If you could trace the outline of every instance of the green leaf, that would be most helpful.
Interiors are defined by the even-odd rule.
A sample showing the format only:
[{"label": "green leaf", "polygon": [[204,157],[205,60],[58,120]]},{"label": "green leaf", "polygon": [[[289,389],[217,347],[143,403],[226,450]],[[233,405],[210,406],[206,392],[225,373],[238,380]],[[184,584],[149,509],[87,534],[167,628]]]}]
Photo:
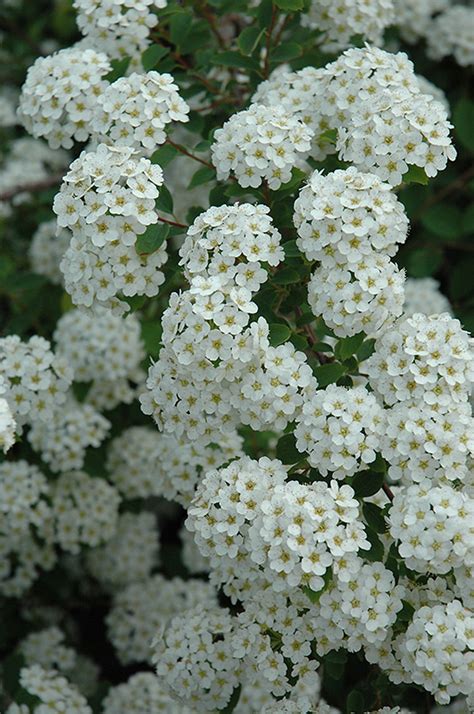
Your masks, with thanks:
[{"label": "green leaf", "polygon": [[319,137],[318,142],[320,144],[327,144],[336,145],[338,132],[337,129],[328,129],[322,133]]},{"label": "green leaf", "polygon": [[291,336],[291,331],[289,327],[285,324],[281,323],[274,323],[269,325],[269,339],[271,346],[275,347],[282,344],[287,341]]},{"label": "green leaf", "polygon": [[198,186],[213,180],[215,180],[216,176],[215,169],[208,167],[204,166],[197,170],[194,174],[188,187],[188,190]]},{"label": "green leaf", "polygon": [[302,586],[302,590],[309,599],[313,604],[317,604],[319,601],[322,595],[328,588],[332,580],[333,573],[330,566],[325,572],[323,576],[324,584],[319,591],[313,591],[310,587],[306,586]]},{"label": "green leaf", "polygon": [[258,61],[252,58],[244,56],[239,52],[227,51],[217,54],[211,61],[213,65],[221,66],[243,68],[254,71],[258,71],[260,67]]},{"label": "green leaf", "polygon": [[265,29],[269,27],[271,22],[273,10],[273,4],[272,0],[261,0],[261,1],[256,11],[256,15],[260,26],[265,28]]},{"label": "green leaf", "polygon": [[282,10],[290,12],[302,10],[304,7],[304,0],[274,0],[276,6]]},{"label": "green leaf", "polygon": [[150,158],[150,161],[155,164],[159,164],[164,169],[176,156],[179,153],[178,150],[169,144],[165,144],[155,151]]},{"label": "green leaf", "polygon": [[292,176],[290,180],[286,183],[282,184],[280,188],[272,192],[275,197],[275,201],[277,201],[284,196],[294,193],[301,185],[307,177],[307,173],[300,169],[295,166],[292,170]]},{"label": "green leaf", "polygon": [[198,152],[196,153],[209,151],[212,144],[212,142],[208,140],[203,140],[193,147],[193,152]]},{"label": "green leaf", "polygon": [[356,355],[359,362],[365,361],[367,359],[372,355],[375,350],[375,338],[369,338],[362,343],[361,347],[357,350]]},{"label": "green leaf", "polygon": [[278,441],[276,448],[276,456],[283,464],[288,465],[297,463],[302,460],[303,456],[296,447],[296,439],[293,433],[283,435]]},{"label": "green leaf", "polygon": [[157,44],[154,44],[149,47],[143,52],[142,57],[142,65],[145,71],[149,71],[156,67],[159,61],[169,53],[169,49]]},{"label": "green leaf", "polygon": [[411,621],[415,612],[415,608],[406,600],[402,600],[402,609],[398,612],[397,617],[397,622],[408,623]]},{"label": "green leaf", "polygon": [[345,372],[345,367],[338,363],[331,363],[322,365],[313,369],[313,372],[317,379],[320,387],[323,388],[337,381]]},{"label": "green leaf", "polygon": [[238,45],[241,52],[245,55],[251,55],[255,50],[265,32],[264,28],[261,29],[255,26],[251,26],[244,29],[240,34],[238,38]]},{"label": "green leaf", "polygon": [[158,223],[153,225],[148,226],[145,232],[137,238],[135,245],[136,251],[139,255],[146,255],[151,254],[157,250],[161,246],[168,236],[170,229],[169,225],[164,223]]},{"label": "green leaf", "polygon": [[431,248],[421,248],[411,252],[408,257],[407,264],[409,275],[413,277],[425,277],[433,275],[441,265],[443,257],[441,250]]},{"label": "green leaf", "polygon": [[377,473],[370,470],[364,470],[355,475],[351,485],[357,497],[362,498],[371,496],[378,492],[382,487],[384,480],[384,473]]},{"label": "green leaf", "polygon": [[283,244],[283,248],[286,258],[302,258],[303,255],[297,246],[296,240],[290,240]]},{"label": "green leaf", "polygon": [[141,324],[141,336],[148,354],[155,358],[157,358],[160,348],[160,343],[162,332],[161,324],[159,320],[153,319],[154,320],[143,321]]},{"label": "green leaf", "polygon": [[460,210],[454,205],[446,203],[439,203],[432,206],[424,212],[421,218],[421,222],[423,226],[435,235],[447,240],[454,240],[461,236],[461,221],[462,219]]},{"label": "green leaf", "polygon": [[300,282],[300,275],[294,268],[287,267],[280,270],[274,275],[272,279],[273,283],[283,285],[291,284]]},{"label": "green leaf", "polygon": [[112,69],[104,78],[108,82],[112,83],[121,77],[123,77],[126,73],[131,61],[131,57],[125,57],[119,60],[115,59],[110,62]]},{"label": "green leaf", "polygon": [[163,211],[169,214],[173,215],[173,199],[170,192],[165,185],[162,185],[159,190],[159,195],[155,202],[155,206],[158,210]]},{"label": "green leaf", "polygon": [[271,54],[271,62],[285,62],[296,58],[301,56],[303,51],[302,47],[298,43],[292,42],[286,42],[279,45]]},{"label": "green leaf", "polygon": [[405,184],[416,183],[424,185],[427,185],[429,181],[429,178],[426,174],[423,168],[414,165],[410,165],[408,170],[403,176],[401,181]]},{"label": "green leaf", "polygon": [[360,557],[371,562],[382,562],[384,557],[384,547],[380,539],[377,534],[373,529],[366,527],[366,536],[372,547],[368,550],[360,550],[359,553]]},{"label": "green leaf", "polygon": [[362,346],[365,336],[365,332],[361,332],[353,336],[340,339],[336,345],[334,353],[337,359],[343,361],[356,354],[358,349]]},{"label": "green leaf", "polygon": [[241,685],[239,685],[234,689],[229,701],[227,705],[224,709],[220,710],[223,714],[231,714],[235,709],[239,701],[241,692]]},{"label": "green leaf", "polygon": [[349,694],[346,701],[346,710],[347,714],[364,714],[365,710],[365,702],[364,697],[361,692],[354,688]]},{"label": "green leaf", "polygon": [[471,152],[474,153],[474,134],[473,130],[474,122],[474,102],[467,98],[461,98],[454,107],[453,116],[453,122],[457,138],[464,147]]},{"label": "green leaf", "polygon": [[388,526],[382,509],[375,504],[366,502],[363,505],[362,509],[364,517],[368,525],[377,533],[386,533]]},{"label": "green leaf", "polygon": [[174,14],[170,21],[170,36],[171,42],[180,48],[183,47],[186,40],[191,30],[192,22],[192,17],[191,13],[185,12]]}]

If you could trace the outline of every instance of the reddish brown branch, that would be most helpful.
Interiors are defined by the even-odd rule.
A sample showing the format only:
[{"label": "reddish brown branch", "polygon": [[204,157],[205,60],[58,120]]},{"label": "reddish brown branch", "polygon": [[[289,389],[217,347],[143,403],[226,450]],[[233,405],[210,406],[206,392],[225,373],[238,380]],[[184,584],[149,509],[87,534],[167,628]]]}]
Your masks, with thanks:
[{"label": "reddish brown branch", "polygon": [[62,182],[63,174],[55,174],[39,181],[31,182],[13,188],[0,194],[0,201],[9,201],[18,195],[25,192],[34,193],[54,186]]}]

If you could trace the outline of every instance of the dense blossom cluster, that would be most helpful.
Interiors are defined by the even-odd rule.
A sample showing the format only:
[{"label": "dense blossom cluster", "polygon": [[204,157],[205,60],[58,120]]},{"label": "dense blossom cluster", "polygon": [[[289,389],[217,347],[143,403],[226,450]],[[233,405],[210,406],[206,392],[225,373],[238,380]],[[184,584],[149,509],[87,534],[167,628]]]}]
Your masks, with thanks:
[{"label": "dense blossom cluster", "polygon": [[69,245],[70,239],[70,234],[68,230],[64,229],[57,229],[57,225],[56,220],[51,220],[40,224],[33,236],[29,252],[31,266],[34,272],[46,276],[54,285],[61,285],[63,281],[63,277],[59,268],[61,260]]},{"label": "dense blossom cluster", "polygon": [[30,704],[11,704],[5,714],[46,714],[46,712],[66,712],[70,714],[92,714],[92,710],[87,703],[86,699],[62,676],[54,670],[48,670],[36,664],[29,667],[22,668],[20,672],[20,683],[22,687],[30,696],[34,703]]},{"label": "dense blossom cluster", "polygon": [[17,425],[8,402],[1,395],[5,394],[6,390],[3,377],[0,377],[0,448],[5,454],[15,442],[15,434],[17,429]]},{"label": "dense blossom cluster", "polygon": [[76,48],[72,47],[60,51],[48,57],[41,57],[29,68],[20,99],[19,116],[28,132],[36,137],[44,137],[52,148],[64,147],[68,149],[73,146],[73,140],[82,142],[87,140],[91,133],[91,124],[97,99],[107,84],[104,77],[111,71],[111,65],[106,54],[90,49]]},{"label": "dense blossom cluster", "polygon": [[451,312],[451,306],[449,300],[441,293],[439,282],[430,276],[425,278],[407,278],[405,285],[405,302],[403,310],[405,316],[410,317],[417,313],[423,313],[431,315]]},{"label": "dense blossom cluster", "polygon": [[103,714],[146,714],[162,712],[166,714],[191,714],[191,710],[187,709],[166,693],[155,675],[150,672],[141,672],[133,675],[124,683],[111,688],[103,702]]},{"label": "dense blossom cluster", "polygon": [[39,631],[32,632],[25,637],[20,644],[19,650],[25,659],[26,666],[39,665],[47,670],[57,670],[62,673],[68,675],[74,667],[76,663],[76,654],[75,650],[64,643],[65,635],[58,627],[54,625]]},{"label": "dense blossom cluster", "polygon": [[144,157],[137,156],[132,147],[110,147],[102,143],[94,152],[84,152],[71,165],[53,205],[60,226],[70,228],[72,232],[71,243],[61,262],[66,288],[75,304],[89,306],[100,304],[109,307],[115,304],[116,296],[156,295],[165,277],[159,269],[166,261],[167,256],[164,244],[150,255],[138,253],[135,246],[138,237],[159,220],[154,205],[164,178],[161,168]]},{"label": "dense blossom cluster", "polygon": [[449,4],[449,0],[417,0],[417,3],[412,0],[394,0],[397,27],[404,40],[413,43],[417,42],[420,38],[428,36],[432,28],[433,20],[434,16],[441,11],[445,10]]},{"label": "dense blossom cluster", "polygon": [[66,360],[54,354],[48,341],[38,336],[33,336],[27,341],[23,341],[16,335],[0,338],[0,376],[2,380],[2,394],[8,404],[19,427],[25,424],[36,425],[45,424],[59,411],[66,400],[66,394],[72,382],[72,371]]},{"label": "dense blossom cluster", "polygon": [[142,148],[148,153],[152,153],[158,145],[166,141],[165,127],[172,121],[183,122],[188,121],[189,106],[179,95],[178,86],[174,83],[172,75],[151,71],[144,75],[134,73],[127,77],[120,78],[108,86],[97,101],[97,107],[93,122],[94,133],[104,141],[119,146]]},{"label": "dense blossom cluster", "polygon": [[328,52],[334,52],[349,47],[354,36],[358,35],[377,45],[382,43],[384,29],[392,23],[395,17],[393,0],[366,0],[362,2],[355,0],[312,0],[309,13],[304,16],[305,23],[322,33],[321,43],[322,49]]},{"label": "dense blossom cluster", "polygon": [[452,54],[459,65],[470,67],[474,65],[474,7],[458,5],[448,8],[438,15],[430,26],[429,31],[426,35],[427,41],[427,53],[433,58],[438,60]]},{"label": "dense blossom cluster", "polygon": [[280,107],[274,106],[270,113],[265,105],[253,104],[249,108],[235,114],[214,134],[214,142],[211,148],[212,160],[217,172],[218,179],[227,179],[232,173],[242,187],[259,187],[264,180],[271,189],[276,189],[291,179],[291,171],[294,166],[305,159],[310,149],[313,136],[311,129],[296,117],[290,116]]},{"label": "dense blossom cluster", "polygon": [[150,29],[157,24],[157,18],[153,10],[166,7],[168,0],[142,0],[138,3],[133,0],[79,0],[74,0],[73,5],[77,12],[77,23],[80,30],[85,37],[83,44],[99,49],[115,59],[129,56],[136,60],[140,57],[141,52],[148,46]]}]

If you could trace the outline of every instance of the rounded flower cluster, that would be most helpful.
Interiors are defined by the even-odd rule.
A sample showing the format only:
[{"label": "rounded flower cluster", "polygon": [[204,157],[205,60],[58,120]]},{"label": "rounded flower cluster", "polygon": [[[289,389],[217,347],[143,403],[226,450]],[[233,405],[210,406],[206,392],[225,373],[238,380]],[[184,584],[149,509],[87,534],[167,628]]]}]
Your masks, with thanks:
[{"label": "rounded flower cluster", "polygon": [[430,315],[445,313],[450,313],[451,307],[449,300],[440,292],[440,286],[438,281],[431,277],[424,278],[407,278],[405,285],[405,302],[403,310],[405,317],[411,317],[417,313],[423,313]]},{"label": "rounded flower cluster", "polygon": [[11,704],[6,711],[6,714],[46,714],[46,712],[67,712],[67,714],[92,714],[92,710],[87,703],[86,699],[63,677],[54,670],[48,670],[36,664],[29,667],[25,667],[20,670],[20,685],[33,699],[37,697],[37,703],[16,705],[18,704]]},{"label": "rounded flower cluster", "polygon": [[160,437],[155,430],[144,426],[133,426],[125,430],[111,441],[108,447],[106,466],[110,479],[124,497],[128,499],[143,498],[160,495],[161,489],[161,483],[160,466],[158,461]]},{"label": "rounded flower cluster", "polygon": [[60,412],[56,413],[48,423],[35,422],[28,434],[28,439],[33,447],[53,472],[62,472],[82,468],[87,448],[91,446],[98,447],[106,437],[111,423],[90,405],[77,403],[70,399]]},{"label": "rounded flower cluster", "polygon": [[333,264],[342,260],[348,264],[355,265],[375,252],[380,252],[390,256],[395,255],[398,245],[405,242],[408,230],[408,220],[402,205],[387,183],[382,182],[376,175],[361,172],[354,168],[337,170],[327,175],[315,170],[308,183],[301,191],[295,203],[294,223],[298,233],[297,245],[308,259]]},{"label": "rounded flower cluster", "polygon": [[49,487],[46,478],[35,465],[30,464],[23,460],[13,462],[5,461],[0,464],[0,512],[1,516],[0,533],[13,536],[20,536],[32,529],[40,533],[44,530],[51,517],[51,512],[48,504],[49,496]]},{"label": "rounded flower cluster", "polygon": [[474,455],[474,422],[470,405],[466,403],[455,403],[443,408],[436,402],[432,405],[402,402],[385,411],[380,447],[383,455],[389,463],[388,475],[393,479],[407,485],[427,478],[433,483],[445,483],[467,479],[469,455]]},{"label": "rounded flower cluster", "polygon": [[4,379],[0,375],[0,448],[5,454],[15,442],[15,434],[17,430],[17,425],[12,413],[11,409],[7,401],[1,395],[5,393],[6,389],[4,385]]},{"label": "rounded flower cluster", "polygon": [[190,608],[197,607],[201,610],[206,607],[216,604],[216,593],[210,584],[197,580],[184,581],[180,578],[166,580],[160,575],[155,575],[147,580],[129,585],[115,595],[112,606],[106,619],[109,639],[113,645],[120,661],[124,664],[136,662],[151,661],[151,642],[157,631],[174,616]]},{"label": "rounded flower cluster", "polygon": [[385,333],[377,339],[374,353],[363,365],[371,386],[389,405],[409,401],[418,403],[420,407],[424,403],[442,412],[449,410],[454,402],[467,401],[474,376],[474,340],[463,330],[459,321],[446,314],[428,316],[418,313],[411,317],[399,320]]},{"label": "rounded flower cluster", "polygon": [[474,522],[474,500],[448,486],[433,487],[429,479],[396,492],[390,511],[389,519],[391,536],[398,542],[398,551],[407,567],[422,573],[435,573],[443,575],[465,564],[469,567],[474,566],[474,534],[472,526]]},{"label": "rounded flower cluster", "polygon": [[452,145],[449,133],[451,127],[444,107],[431,96],[421,93],[412,64],[404,53],[392,54],[376,48],[361,49],[350,49],[324,69],[325,78],[321,87],[321,113],[327,117],[329,126],[337,129],[336,147],[341,159],[351,163],[361,170],[371,172],[393,185],[398,185],[411,166],[420,167],[430,178],[434,176],[456,157],[456,151]]},{"label": "rounded flower cluster", "polygon": [[259,104],[252,104],[250,108],[234,114],[214,135],[214,142],[211,148],[212,160],[217,172],[218,179],[225,181],[232,173],[242,187],[259,187],[265,180],[271,189],[275,190],[290,180],[292,168],[306,158],[310,150],[313,135],[311,129],[296,117],[291,116],[281,107],[273,106],[271,113],[266,106]]},{"label": "rounded flower cluster", "polygon": [[474,618],[471,611],[464,608],[461,602],[454,600],[446,604],[438,604],[431,606],[424,606],[416,611],[399,646],[402,666],[409,675],[409,680],[418,684],[433,694],[437,702],[447,705],[451,698],[459,694],[470,695],[474,694],[474,684],[472,673]]},{"label": "rounded flower cluster", "polygon": [[474,8],[469,6],[457,5],[448,8],[435,18],[426,34],[427,46],[427,53],[432,59],[439,60],[449,55],[453,55],[458,64],[465,67],[472,67],[474,63]]},{"label": "rounded flower cluster", "polygon": [[239,684],[239,660],[232,652],[232,618],[228,610],[210,606],[204,607],[200,606],[172,618],[166,626],[161,628],[153,641],[153,658],[158,676],[168,691],[182,703],[199,711],[223,710],[228,703],[234,690]]},{"label": "rounded flower cluster", "polygon": [[75,304],[89,306],[98,303],[109,307],[117,296],[156,295],[165,277],[159,269],[166,261],[167,256],[164,243],[152,254],[138,254],[135,248],[137,237],[145,232],[147,227],[157,223],[158,218],[155,208],[155,200],[159,194],[158,188],[164,182],[161,168],[147,159],[136,156],[134,150],[128,147],[109,147],[101,143],[95,152],[84,152],[72,164],[54,201],[53,208],[58,217],[58,225],[71,228],[73,237],[61,263],[61,269],[64,275],[66,288]]},{"label": "rounded flower cluster", "polygon": [[34,336],[24,342],[15,334],[0,339],[0,378],[2,378],[3,397],[7,400],[8,404],[19,427],[25,424],[37,424],[49,421],[66,400],[66,393],[72,382],[72,372],[66,360],[53,354],[48,341],[39,336]]},{"label": "rounded flower cluster", "polygon": [[167,0],[119,0],[74,0],[73,5],[77,13],[77,23],[81,32],[85,37],[85,44],[98,48],[113,58],[120,58],[130,56],[133,60],[138,61],[142,52],[146,49],[151,28],[157,24],[157,18],[154,10],[166,7]]},{"label": "rounded flower cluster", "polygon": [[29,251],[30,263],[33,271],[48,278],[54,285],[61,285],[63,281],[63,277],[59,268],[61,260],[69,245],[70,239],[70,233],[65,229],[61,229],[57,230],[57,224],[56,220],[52,220],[40,224],[33,236]]},{"label": "rounded flower cluster", "polygon": [[295,432],[297,449],[308,453],[308,461],[325,477],[330,471],[335,478],[344,478],[352,475],[374,461],[379,448],[380,438],[383,428],[383,411],[372,394],[363,386],[348,388],[331,385],[322,390],[307,390],[304,394],[304,403],[300,414],[297,418]]},{"label": "rounded flower cluster", "polygon": [[122,318],[99,306],[94,312],[75,309],[67,312],[58,320],[54,336],[57,354],[65,358],[74,371],[74,381],[85,382],[97,380],[113,381],[122,378],[134,380],[141,377],[139,365],[146,355],[140,333],[141,327],[137,316],[132,314]]},{"label": "rounded flower cluster", "polygon": [[104,545],[90,551],[87,555],[87,562],[88,568],[94,577],[106,588],[113,589],[127,585],[131,583],[147,579],[159,560],[159,535],[155,516],[151,513],[143,512],[137,514],[133,513],[125,513],[119,516],[114,536]]},{"label": "rounded flower cluster", "polygon": [[450,0],[415,0],[393,0],[395,8],[396,24],[401,35],[405,41],[412,43],[417,42],[421,37],[427,38],[432,29],[433,19],[434,15],[448,7]]},{"label": "rounded flower cluster", "polygon": [[403,313],[405,272],[399,269],[386,255],[370,254],[356,263],[337,262],[332,265],[324,262],[314,272],[308,285],[308,301],[314,315],[322,316],[327,326],[331,328],[338,337],[352,336],[362,331],[370,335],[385,334],[389,325]]},{"label": "rounded flower cluster", "polygon": [[59,672],[69,674],[76,664],[76,654],[75,650],[64,643],[65,637],[64,633],[56,626],[50,626],[48,628],[28,634],[21,642],[19,646],[19,651],[23,655],[26,665],[39,665],[45,669],[50,670],[58,670]]},{"label": "rounded flower cluster", "polygon": [[31,529],[21,534],[4,533],[0,527],[0,594],[6,597],[19,597],[23,595],[38,577],[41,570],[49,570],[56,564],[56,554],[52,542],[52,528],[49,520],[42,529]]},{"label": "rounded flower cluster", "polygon": [[74,140],[82,142],[89,138],[92,118],[97,100],[107,84],[104,78],[112,69],[110,62],[105,54],[89,49],[70,47],[47,57],[39,57],[29,69],[20,97],[19,116],[27,131],[35,137],[44,137],[52,148],[72,148]]},{"label": "rounded flower cluster", "polygon": [[144,75],[135,73],[127,77],[123,77],[110,84],[97,101],[97,108],[93,123],[94,133],[107,143],[109,142],[116,146],[127,146],[146,150],[149,154],[166,141],[165,127],[173,121],[182,122],[188,121],[189,107],[179,94],[179,89],[170,74],[161,74],[155,71],[150,71]]},{"label": "rounded flower cluster", "polygon": [[345,568],[349,559],[356,557],[357,550],[370,548],[363,526],[359,519],[359,507],[352,488],[347,485],[339,486],[335,480],[329,486],[321,481],[306,486],[295,481],[285,482],[286,470],[279,461],[262,458],[257,462],[245,457],[220,470],[208,472],[198,488],[196,496],[188,511],[187,528],[195,533],[195,540],[203,555],[210,558],[211,567],[230,561],[239,577],[256,579],[252,572],[252,563],[257,565],[271,587],[276,591],[289,591],[300,586],[307,586],[318,592],[324,585],[323,577],[331,566],[338,572],[338,561],[343,559]]},{"label": "rounded flower cluster", "polygon": [[323,50],[327,52],[335,52],[348,47],[352,44],[351,40],[356,34],[377,45],[382,45],[384,29],[392,24],[395,17],[393,0],[366,0],[362,3],[358,0],[340,0],[336,2],[332,0],[313,0],[308,15],[303,15],[304,23],[318,30],[323,35],[319,38]]},{"label": "rounded flower cluster", "polygon": [[164,691],[156,675],[150,672],[140,672],[131,676],[126,682],[113,687],[108,692],[102,704],[102,714],[157,714],[161,711],[165,714],[191,714],[191,711],[175,701]]},{"label": "rounded flower cluster", "polygon": [[52,507],[54,519],[55,538],[63,550],[73,553],[78,553],[82,545],[97,546],[111,539],[116,532],[120,498],[115,488],[101,478],[90,476],[84,472],[77,471],[62,474],[53,488],[52,499]]}]

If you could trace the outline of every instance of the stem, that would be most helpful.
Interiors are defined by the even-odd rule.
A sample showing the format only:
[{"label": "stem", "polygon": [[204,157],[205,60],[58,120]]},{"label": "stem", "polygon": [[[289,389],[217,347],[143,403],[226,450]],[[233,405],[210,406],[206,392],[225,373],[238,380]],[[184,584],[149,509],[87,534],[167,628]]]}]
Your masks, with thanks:
[{"label": "stem", "polygon": [[9,201],[19,194],[26,192],[37,192],[54,186],[61,182],[63,178],[63,174],[57,174],[35,182],[26,183],[20,186],[17,186],[0,194],[0,201]]},{"label": "stem", "polygon": [[215,167],[209,162],[205,160],[200,158],[193,154],[189,152],[182,146],[174,142],[168,138],[166,142],[178,151],[184,155],[200,163],[209,168],[215,169]]},{"label": "stem", "polygon": [[189,227],[188,225],[178,222],[170,220],[161,217],[157,217],[159,221],[170,225],[173,226],[181,228],[188,229]]},{"label": "stem", "polygon": [[211,9],[208,6],[206,1],[203,5],[199,10],[204,18],[208,23],[212,32],[216,38],[219,45],[221,49],[226,49],[226,44],[218,29],[215,16]]},{"label": "stem", "polygon": [[268,78],[270,71],[270,53],[272,42],[272,35],[275,25],[278,13],[277,8],[273,4],[272,11],[272,16],[270,26],[266,33],[266,48],[264,64],[263,71],[263,77],[264,79]]},{"label": "stem", "polygon": [[394,495],[392,491],[389,486],[385,483],[384,483],[382,487],[389,500],[392,501],[394,500]]}]

